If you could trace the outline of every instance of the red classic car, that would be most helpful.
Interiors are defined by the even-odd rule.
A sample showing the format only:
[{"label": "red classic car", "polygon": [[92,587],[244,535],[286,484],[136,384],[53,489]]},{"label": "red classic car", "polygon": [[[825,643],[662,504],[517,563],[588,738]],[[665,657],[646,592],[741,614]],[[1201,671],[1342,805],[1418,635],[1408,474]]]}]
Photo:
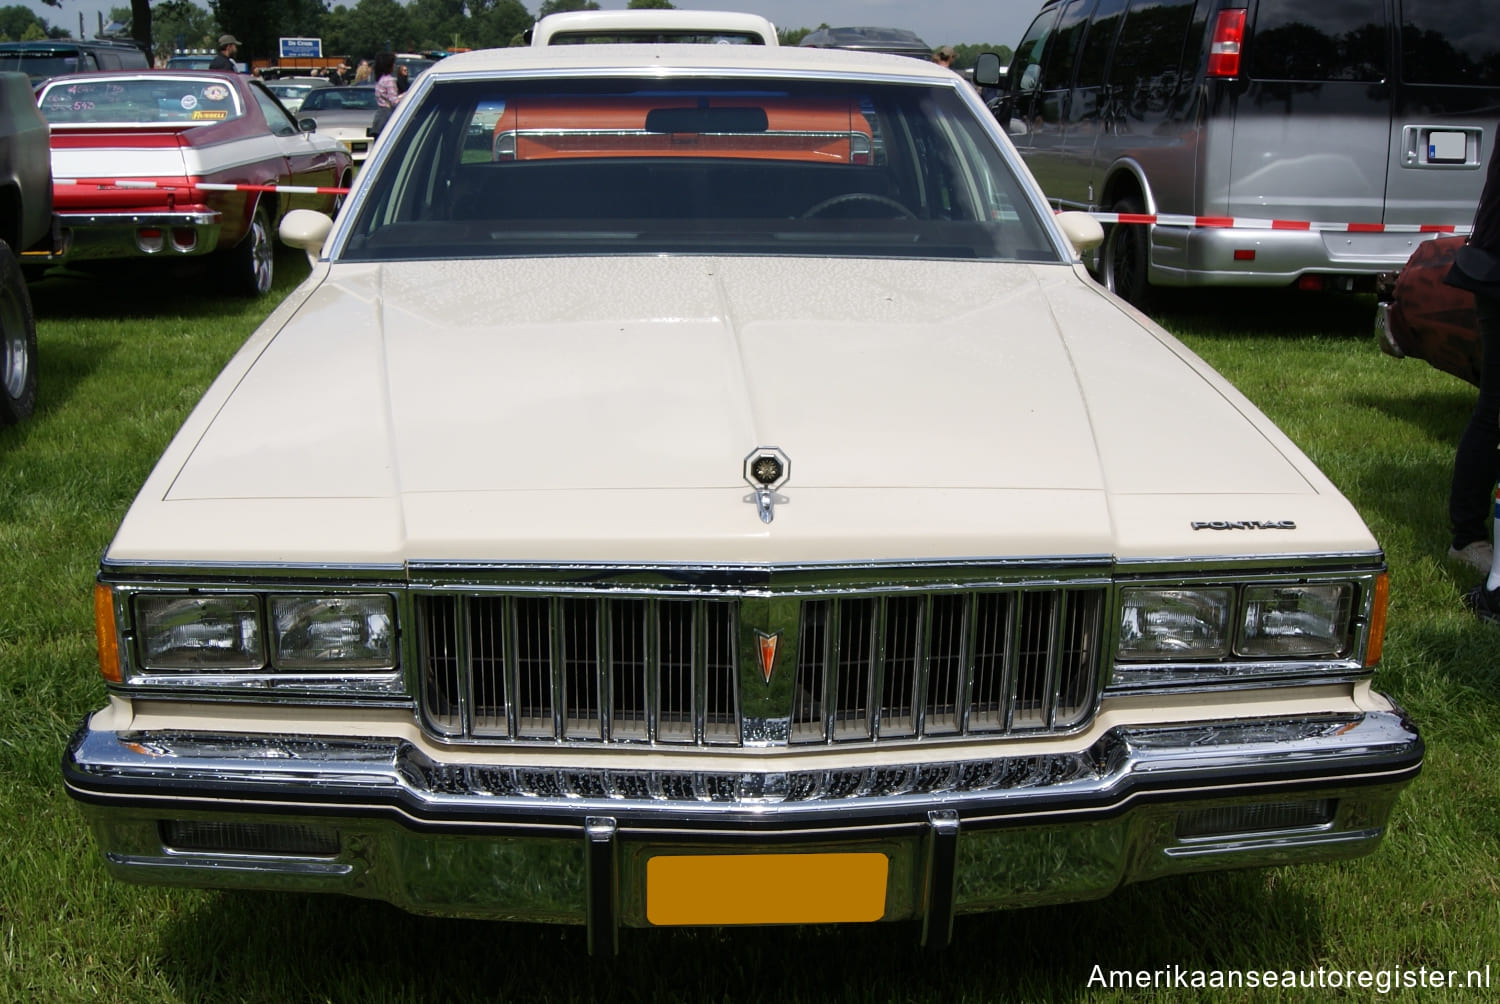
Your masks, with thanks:
[{"label": "red classic car", "polygon": [[[206,255],[232,290],[255,296],[269,291],[272,282],[273,234],[281,215],[296,207],[335,212],[340,198],[328,190],[350,185],[353,171],[348,152],[333,139],[317,135],[313,123],[300,124],[258,80],[240,75],[205,72],[147,71],[57,76],[38,89],[38,104],[50,125],[55,212],[60,230],[52,250],[29,258],[28,265],[110,263],[125,259],[175,260]],[[205,188],[197,186],[288,186],[326,189],[317,193]]]}]

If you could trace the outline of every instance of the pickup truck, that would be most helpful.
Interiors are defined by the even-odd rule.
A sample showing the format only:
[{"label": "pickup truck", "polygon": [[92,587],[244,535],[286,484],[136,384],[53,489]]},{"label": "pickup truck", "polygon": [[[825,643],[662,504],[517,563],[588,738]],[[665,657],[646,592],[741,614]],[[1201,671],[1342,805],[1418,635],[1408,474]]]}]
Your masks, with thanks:
[{"label": "pickup truck", "polygon": [[0,72],[0,427],[21,421],[30,416],[36,402],[36,332],[32,307],[17,253],[47,238],[51,230],[52,196],[48,126],[38,110],[27,74],[17,72]]}]

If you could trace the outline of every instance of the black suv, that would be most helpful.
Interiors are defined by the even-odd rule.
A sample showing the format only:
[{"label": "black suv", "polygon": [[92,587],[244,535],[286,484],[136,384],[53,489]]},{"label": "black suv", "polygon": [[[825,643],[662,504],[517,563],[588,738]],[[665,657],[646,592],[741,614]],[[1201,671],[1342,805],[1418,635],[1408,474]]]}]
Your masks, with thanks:
[{"label": "black suv", "polygon": [[81,41],[63,39],[53,40],[0,43],[0,71],[16,71],[26,73],[34,87],[51,77],[67,73],[140,69],[150,68],[150,59],[141,48],[130,42],[99,39]]}]

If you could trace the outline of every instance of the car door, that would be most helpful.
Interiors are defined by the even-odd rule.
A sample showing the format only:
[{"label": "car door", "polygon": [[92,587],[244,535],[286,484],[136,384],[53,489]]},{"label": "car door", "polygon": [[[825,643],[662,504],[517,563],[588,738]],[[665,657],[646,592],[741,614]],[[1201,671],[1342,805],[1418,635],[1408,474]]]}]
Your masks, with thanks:
[{"label": "car door", "polygon": [[[1038,70],[1034,74],[1034,85],[1025,93],[1027,131],[1021,151],[1049,198],[1070,198],[1086,187],[1086,179],[1079,177],[1078,164],[1070,162],[1066,149],[1070,124],[1071,95],[1080,47],[1095,0],[1067,0],[1053,29],[1045,40]],[[1032,72],[1028,66],[1022,76]]]},{"label": "car door", "polygon": [[[283,161],[279,183],[294,186],[333,187],[339,184],[340,157],[330,146],[315,140],[316,133],[303,133],[297,122],[259,81],[251,81],[250,89],[267,122]],[[314,194],[280,193],[278,200],[279,215],[296,208],[320,209],[326,207],[327,197]]]},{"label": "car door", "polygon": [[1246,78],[1234,98],[1234,132],[1227,191],[1205,193],[1208,214],[1306,221],[1382,223],[1391,143],[1392,86],[1390,64],[1391,37],[1386,0],[1310,4],[1307,0],[1258,0],[1245,44]]},{"label": "car door", "polygon": [[1495,131],[1500,112],[1500,41],[1494,30],[1500,19],[1500,0],[1401,0],[1398,77],[1388,167],[1385,223],[1414,224],[1468,224],[1472,219],[1484,180],[1484,168],[1495,151]]}]

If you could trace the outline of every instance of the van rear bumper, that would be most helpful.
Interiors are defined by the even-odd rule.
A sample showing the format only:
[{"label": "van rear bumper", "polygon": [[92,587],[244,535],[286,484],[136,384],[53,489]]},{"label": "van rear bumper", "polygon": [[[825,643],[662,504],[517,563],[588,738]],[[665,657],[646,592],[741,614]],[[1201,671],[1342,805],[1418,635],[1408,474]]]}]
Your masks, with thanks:
[{"label": "van rear bumper", "polygon": [[1150,282],[1162,286],[1245,286],[1278,287],[1292,284],[1305,275],[1373,276],[1401,268],[1419,244],[1441,234],[1434,233],[1362,233],[1234,228],[1196,228],[1156,225],[1151,227]]}]

